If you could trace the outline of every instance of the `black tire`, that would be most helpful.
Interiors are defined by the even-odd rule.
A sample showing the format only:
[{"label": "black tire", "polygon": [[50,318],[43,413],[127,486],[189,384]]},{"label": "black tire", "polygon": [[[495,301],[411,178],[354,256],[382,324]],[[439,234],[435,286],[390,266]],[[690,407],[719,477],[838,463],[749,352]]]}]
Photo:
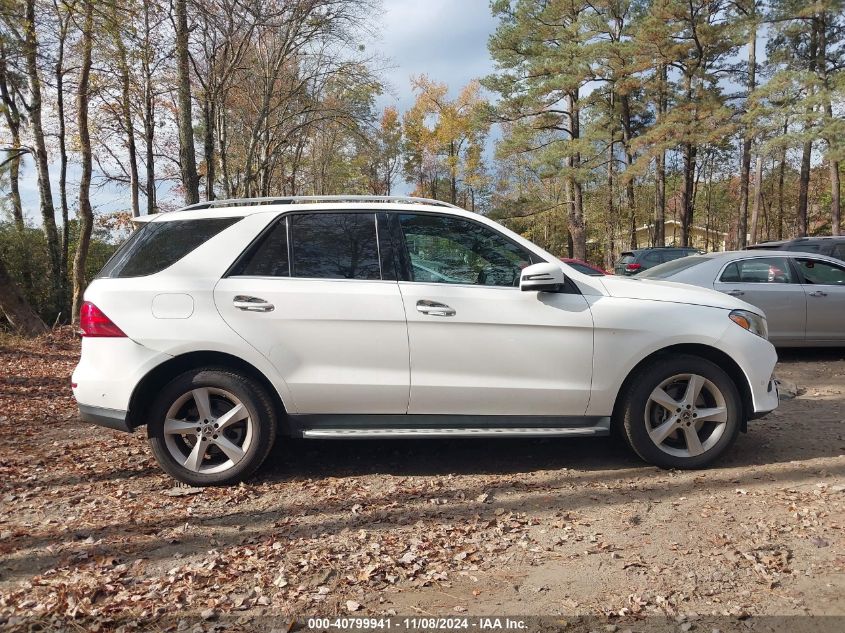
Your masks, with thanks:
[{"label": "black tire", "polygon": [[[161,468],[176,479],[193,486],[219,486],[237,483],[249,477],[262,465],[271,450],[276,437],[277,417],[273,402],[263,387],[246,377],[225,368],[202,368],[183,373],[172,380],[160,391],[149,412],[148,437],[154,455]],[[185,407],[177,417],[185,424],[197,424],[202,433],[168,434],[164,433],[166,417],[171,407]],[[246,411],[246,418],[224,430],[214,430],[217,411],[221,420],[231,403],[232,409],[242,404],[241,412]],[[198,400],[191,393],[205,393],[211,412],[207,420],[200,419]],[[236,462],[218,446],[218,442],[228,440],[241,450]],[[189,469],[173,454],[199,455],[198,470]],[[190,450],[197,442],[203,442],[201,455]],[[233,450],[227,443],[223,449]],[[219,472],[206,472],[217,468]],[[183,405],[177,404],[187,398]]]},{"label": "black tire", "polygon": [[[720,457],[733,444],[740,430],[743,412],[740,394],[732,379],[717,365],[700,357],[681,354],[661,357],[638,371],[623,392],[617,420],[631,448],[645,461],[663,468],[694,469],[706,467]],[[698,375],[706,380],[696,405],[685,414],[686,406],[673,412],[651,400],[652,392],[666,382],[684,375]],[[689,443],[690,424],[695,429],[697,412],[707,407],[726,409],[724,416],[718,415],[718,421],[697,421],[701,428],[697,433],[703,453],[691,454],[700,449]],[[659,447],[649,434],[661,427],[662,421],[654,416],[665,416],[664,423],[677,418],[676,426],[666,425],[672,431]],[[668,383],[665,390],[686,394],[685,386],[682,379]],[[666,450],[690,453],[686,455],[671,454]]]}]

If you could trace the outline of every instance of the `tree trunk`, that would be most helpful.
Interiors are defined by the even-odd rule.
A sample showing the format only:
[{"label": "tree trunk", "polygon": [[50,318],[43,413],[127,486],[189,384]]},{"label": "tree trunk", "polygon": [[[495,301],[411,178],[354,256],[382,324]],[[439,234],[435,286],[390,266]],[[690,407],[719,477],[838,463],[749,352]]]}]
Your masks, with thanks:
[{"label": "tree trunk", "polygon": [[211,95],[206,95],[203,106],[204,126],[204,141],[203,145],[206,170],[205,189],[206,199],[210,201],[215,199],[214,188],[216,177],[215,137],[214,132],[216,128],[216,121],[217,117],[215,104]]},{"label": "tree trunk", "polygon": [[633,132],[629,96],[623,93],[620,97],[620,103],[622,118],[622,128],[624,152],[626,171],[626,204],[628,208],[630,223],[630,245],[632,249],[638,249],[637,225],[634,182],[633,177],[630,176],[629,171],[634,161],[634,156],[631,147]]},{"label": "tree trunk", "polygon": [[3,104],[3,113],[12,138],[11,151],[12,156],[8,160],[9,187],[12,206],[12,217],[17,230],[22,234],[25,229],[22,207],[22,202],[19,188],[20,158],[24,151],[21,144],[20,132],[21,124],[21,118],[14,90],[14,86],[10,86],[8,71],[6,61],[6,51],[4,43],[0,39],[0,94]]},{"label": "tree trunk", "polygon": [[177,90],[178,122],[180,153],[180,166],[182,183],[185,190],[185,202],[189,205],[199,202],[199,180],[197,172],[193,131],[188,42],[188,32],[186,0],[173,0],[176,48],[177,78],[178,86]]},{"label": "tree trunk", "polygon": [[118,61],[121,81],[121,110],[127,143],[127,149],[130,173],[130,187],[132,216],[137,218],[140,214],[139,197],[139,179],[136,148],[134,132],[134,125],[131,104],[129,66],[127,60],[127,53],[118,24],[118,19],[116,13],[116,5],[113,5],[114,15],[114,37],[119,57]]},{"label": "tree trunk", "polygon": [[840,235],[841,227],[841,191],[839,161],[831,160],[829,167],[831,182],[831,217],[832,235]]},{"label": "tree trunk", "polygon": [[49,260],[49,272],[51,280],[51,307],[57,312],[61,310],[60,302],[62,291],[61,264],[60,247],[54,209],[49,171],[49,164],[42,121],[42,103],[40,79],[38,73],[38,45],[35,26],[35,0],[26,0],[25,13],[25,39],[24,43],[25,59],[30,91],[30,105],[29,110],[32,133],[34,139],[41,214],[47,241]]},{"label": "tree trunk", "polygon": [[[571,169],[567,177],[570,182],[572,193],[572,198],[569,215],[569,229],[573,242],[573,257],[582,260],[586,260],[586,232],[583,207],[583,191],[581,182],[571,173],[580,168],[580,153],[576,152],[566,159]],[[570,127],[572,140],[580,139],[580,115],[577,90],[567,96],[569,111]]]},{"label": "tree trunk", "polygon": [[683,181],[681,195],[681,247],[690,247],[690,229],[693,223],[694,209],[694,193],[696,160],[697,148],[690,143],[683,144]]},{"label": "tree trunk", "polygon": [[[666,151],[661,148],[658,154],[656,162],[655,201],[655,213],[654,246],[666,246],[665,240],[666,182]],[[665,86],[667,79],[667,70],[665,64],[661,64],[658,70],[659,81],[658,106],[658,121],[662,121],[666,113],[667,103],[665,92]]]},{"label": "tree trunk", "polygon": [[[746,121],[743,135],[740,172],[740,204],[739,215],[738,248],[742,249],[747,245],[749,189],[750,177],[751,155],[753,137],[750,124]],[[756,40],[757,36],[756,11],[756,0],[752,0],[750,4],[751,10],[748,17],[752,20],[749,32],[749,38],[747,43],[748,59],[748,74],[746,104],[756,87]]]},{"label": "tree trunk", "polygon": [[77,92],[78,129],[80,146],[81,170],[78,204],[79,237],[74,260],[73,283],[73,322],[77,325],[85,286],[85,269],[93,223],[93,216],[90,201],[90,189],[92,166],[91,144],[88,125],[89,85],[90,78],[93,31],[93,0],[86,0],[84,7],[85,14],[81,37],[81,62]]},{"label": "tree trunk", "polygon": [[61,23],[58,44],[58,53],[55,67],[56,95],[58,122],[58,137],[60,164],[59,186],[62,222],[61,238],[60,271],[63,286],[62,299],[62,310],[67,309],[68,305],[66,287],[68,276],[69,242],[69,206],[67,194],[67,179],[68,159],[66,141],[66,128],[64,94],[64,47],[71,15],[69,9],[63,19],[60,14],[60,10],[56,4],[59,19]]},{"label": "tree trunk", "polygon": [[8,272],[4,262],[0,259],[0,310],[14,329],[26,336],[36,336],[48,332],[49,328],[27,302]]},{"label": "tree trunk", "polygon": [[755,187],[755,192],[752,216],[751,225],[751,236],[750,244],[756,244],[758,240],[758,234],[759,216],[762,199],[762,182],[763,160],[762,154],[758,154],[756,159],[754,185]]},{"label": "tree trunk", "polygon": [[144,80],[143,94],[144,104],[144,139],[145,145],[147,214],[155,214],[156,206],[155,159],[154,151],[155,117],[151,62],[152,51],[150,15],[150,0],[144,0],[143,4],[144,18],[144,48],[142,58],[142,69]]},{"label": "tree trunk", "polygon": [[612,128],[610,131],[610,140],[608,148],[608,156],[607,171],[605,213],[606,234],[606,245],[604,263],[604,267],[608,269],[612,268],[614,261],[614,218],[615,214],[613,189],[614,185],[614,162],[613,158],[615,145],[614,140],[615,132]]},{"label": "tree trunk", "polygon": [[[784,209],[784,187],[787,152],[785,146],[781,152],[781,157],[778,172],[778,209],[776,233],[776,239],[783,240],[783,228],[785,212]],[[784,125],[784,135],[788,130],[788,119]]]},{"label": "tree trunk", "polygon": [[[797,214],[797,232],[799,237],[807,236],[808,232],[808,197],[813,141],[809,137],[803,142],[801,164],[799,180],[799,190]],[[818,20],[814,18],[812,22],[809,55],[809,70],[811,74],[815,73],[817,65],[818,39]],[[808,98],[806,109],[808,119],[812,119],[813,111],[812,99]]]},{"label": "tree trunk", "polygon": [[[822,88],[824,92],[823,106],[825,113],[825,126],[831,125],[834,120],[830,92],[830,85],[827,64],[827,15],[824,11],[817,16],[818,30],[818,71],[821,77]],[[833,156],[835,140],[828,135],[825,139],[831,156],[829,160],[829,169],[831,185],[831,230],[833,235],[840,235],[841,213],[841,189],[839,163]]]}]

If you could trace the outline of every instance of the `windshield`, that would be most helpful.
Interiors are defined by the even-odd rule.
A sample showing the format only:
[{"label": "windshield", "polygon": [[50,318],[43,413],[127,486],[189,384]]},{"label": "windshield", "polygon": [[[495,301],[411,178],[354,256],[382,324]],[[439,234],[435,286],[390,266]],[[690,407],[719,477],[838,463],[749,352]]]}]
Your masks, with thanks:
[{"label": "windshield", "polygon": [[569,266],[582,273],[592,276],[602,276],[605,274],[601,272],[584,264],[577,262],[566,262]]},{"label": "windshield", "polygon": [[693,255],[670,261],[659,265],[644,272],[639,275],[640,278],[663,279],[669,278],[682,271],[688,269],[705,262],[709,258],[699,255]]}]

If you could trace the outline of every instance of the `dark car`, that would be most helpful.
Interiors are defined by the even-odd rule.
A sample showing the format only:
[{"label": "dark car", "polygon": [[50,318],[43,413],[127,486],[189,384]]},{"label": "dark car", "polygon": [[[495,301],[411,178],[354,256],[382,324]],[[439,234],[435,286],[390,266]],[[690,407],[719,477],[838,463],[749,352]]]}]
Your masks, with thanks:
[{"label": "dark car", "polygon": [[845,236],[824,236],[822,237],[805,237],[779,241],[774,241],[764,242],[749,246],[746,248],[755,250],[760,249],[793,251],[824,255],[845,261]]},{"label": "dark car", "polygon": [[655,248],[637,249],[623,252],[620,258],[616,263],[614,269],[615,274],[631,276],[663,263],[702,253],[698,249],[685,247],[659,247]]}]

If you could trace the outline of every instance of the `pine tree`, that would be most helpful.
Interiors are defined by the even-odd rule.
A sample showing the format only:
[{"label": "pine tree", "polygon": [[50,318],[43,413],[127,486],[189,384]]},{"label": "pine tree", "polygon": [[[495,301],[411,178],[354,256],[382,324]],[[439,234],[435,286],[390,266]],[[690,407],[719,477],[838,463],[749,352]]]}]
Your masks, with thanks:
[{"label": "pine tree", "polygon": [[519,154],[529,154],[533,166],[543,178],[563,177],[566,189],[565,200],[574,258],[586,259],[586,233],[584,211],[584,183],[588,175],[581,156],[589,152],[590,146],[582,140],[581,125],[584,89],[594,76],[583,45],[589,40],[588,23],[590,3],[577,0],[546,2],[539,0],[495,0],[490,7],[499,23],[487,46],[499,70],[484,80],[484,85],[501,96],[495,110],[498,121],[509,123],[508,134],[497,147],[498,156],[505,158]]}]

